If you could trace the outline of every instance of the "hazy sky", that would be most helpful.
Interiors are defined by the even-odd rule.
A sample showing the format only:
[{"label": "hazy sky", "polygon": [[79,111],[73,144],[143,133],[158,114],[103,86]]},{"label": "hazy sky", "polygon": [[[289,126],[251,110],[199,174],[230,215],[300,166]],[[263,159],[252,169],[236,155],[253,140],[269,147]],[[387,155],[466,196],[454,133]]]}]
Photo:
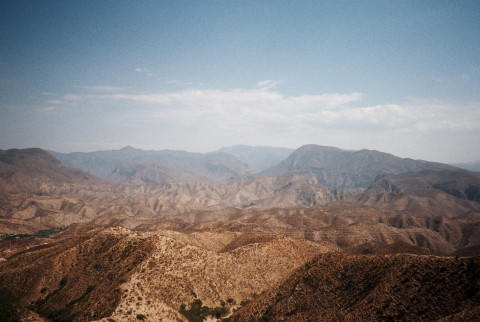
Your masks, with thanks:
[{"label": "hazy sky", "polygon": [[128,145],[145,149],[180,149],[195,152],[203,152],[237,144],[278,146],[295,148],[308,143],[351,149],[375,149],[401,156],[444,162],[460,162],[480,159],[480,1],[179,1],[34,1],[2,0],[0,4],[0,149],[38,147],[64,152],[115,149]]}]

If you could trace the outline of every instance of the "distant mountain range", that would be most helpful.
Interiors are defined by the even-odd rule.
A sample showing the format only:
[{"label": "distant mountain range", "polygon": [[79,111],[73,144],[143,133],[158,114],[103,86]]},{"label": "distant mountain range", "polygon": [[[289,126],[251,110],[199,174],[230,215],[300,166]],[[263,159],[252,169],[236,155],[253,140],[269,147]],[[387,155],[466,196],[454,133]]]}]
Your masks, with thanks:
[{"label": "distant mountain range", "polygon": [[425,170],[457,170],[458,168],[445,164],[402,158],[389,154],[371,150],[349,151],[336,148],[314,145],[306,145],[294,150],[284,148],[255,146],[241,146],[227,147],[207,154],[168,150],[154,151],[146,151],[128,147],[118,150],[66,154],[48,151],[66,166],[80,169],[106,180],[118,183],[131,183],[135,184],[148,183],[183,182],[201,181],[207,183],[224,183],[255,177],[277,176],[288,173],[311,173],[315,175],[319,184],[323,184],[332,189],[353,190],[365,190],[373,183],[378,175],[395,174]]},{"label": "distant mountain range", "polygon": [[155,151],[147,151],[128,147],[117,150],[83,153],[78,152],[65,154],[52,151],[50,153],[65,165],[83,170],[104,179],[118,183],[131,183],[135,184],[146,183],[185,182],[199,181],[210,183],[224,183],[248,177],[251,173],[247,165],[231,155],[224,153],[212,153],[206,154],[167,150]]},{"label": "distant mountain range", "polygon": [[480,160],[478,160],[474,162],[460,163],[450,164],[453,166],[467,170],[474,172],[480,173]]},{"label": "distant mountain range", "polygon": [[318,183],[326,185],[328,187],[338,189],[366,189],[372,184],[377,176],[388,173],[396,174],[424,170],[455,170],[457,168],[444,164],[397,157],[393,155],[373,150],[348,151],[333,147],[329,147],[314,145],[305,145],[296,150],[286,159],[277,165],[266,170],[257,175],[262,176],[273,176],[284,173],[297,172],[311,172],[317,177]]},{"label": "distant mountain range", "polygon": [[231,155],[243,162],[247,164],[250,170],[255,173],[260,172],[278,164],[285,159],[296,150],[293,149],[276,147],[262,146],[255,146],[237,145],[232,147],[224,147],[212,153],[223,153]]}]

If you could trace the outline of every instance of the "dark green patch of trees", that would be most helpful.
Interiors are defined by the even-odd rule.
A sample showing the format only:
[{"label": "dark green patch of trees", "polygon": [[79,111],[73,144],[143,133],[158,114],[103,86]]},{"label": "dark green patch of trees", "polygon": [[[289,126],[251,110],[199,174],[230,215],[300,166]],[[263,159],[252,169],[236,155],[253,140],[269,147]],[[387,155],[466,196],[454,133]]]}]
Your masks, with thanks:
[{"label": "dark green patch of trees", "polygon": [[55,227],[48,229],[44,230],[40,230],[33,234],[8,234],[4,235],[2,239],[4,240],[23,239],[47,238],[49,238],[61,231],[65,229],[67,227]]},{"label": "dark green patch of trees", "polygon": [[179,312],[186,317],[189,321],[194,322],[201,322],[206,320],[207,316],[211,316],[219,319],[227,314],[228,314],[228,310],[225,306],[210,308],[207,306],[203,306],[203,302],[199,299],[195,299],[191,304],[188,311],[185,304],[181,304]]}]

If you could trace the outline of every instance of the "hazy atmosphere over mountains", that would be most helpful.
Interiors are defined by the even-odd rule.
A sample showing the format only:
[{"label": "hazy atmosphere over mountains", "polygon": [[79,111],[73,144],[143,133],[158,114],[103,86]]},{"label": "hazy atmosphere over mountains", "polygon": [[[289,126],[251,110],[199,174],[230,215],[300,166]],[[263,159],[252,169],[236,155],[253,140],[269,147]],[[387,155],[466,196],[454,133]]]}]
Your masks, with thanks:
[{"label": "hazy atmosphere over mountains", "polygon": [[403,320],[480,321],[480,1],[234,1],[8,1],[0,1],[0,321],[296,321],[382,321]]},{"label": "hazy atmosphere over mountains", "polygon": [[0,149],[37,147],[62,152],[112,150],[128,145],[147,150],[182,150],[203,153],[238,144],[286,147],[293,149],[311,143],[354,150],[377,150],[403,157],[441,162],[472,162],[480,159],[480,68],[480,4],[476,1],[439,1],[429,2],[407,1],[334,1],[278,1],[274,3],[251,1],[144,1],[140,4],[127,2],[67,1],[46,3],[8,0],[0,4]]}]

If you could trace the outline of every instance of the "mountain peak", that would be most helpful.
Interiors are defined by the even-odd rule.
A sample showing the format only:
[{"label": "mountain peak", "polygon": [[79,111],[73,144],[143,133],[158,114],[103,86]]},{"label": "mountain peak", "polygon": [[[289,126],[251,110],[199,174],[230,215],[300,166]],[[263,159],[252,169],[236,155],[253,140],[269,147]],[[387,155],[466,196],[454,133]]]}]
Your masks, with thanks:
[{"label": "mountain peak", "polygon": [[120,149],[120,151],[124,151],[128,152],[131,151],[131,152],[135,151],[139,151],[141,149],[138,149],[129,145],[127,146],[126,146]]}]

